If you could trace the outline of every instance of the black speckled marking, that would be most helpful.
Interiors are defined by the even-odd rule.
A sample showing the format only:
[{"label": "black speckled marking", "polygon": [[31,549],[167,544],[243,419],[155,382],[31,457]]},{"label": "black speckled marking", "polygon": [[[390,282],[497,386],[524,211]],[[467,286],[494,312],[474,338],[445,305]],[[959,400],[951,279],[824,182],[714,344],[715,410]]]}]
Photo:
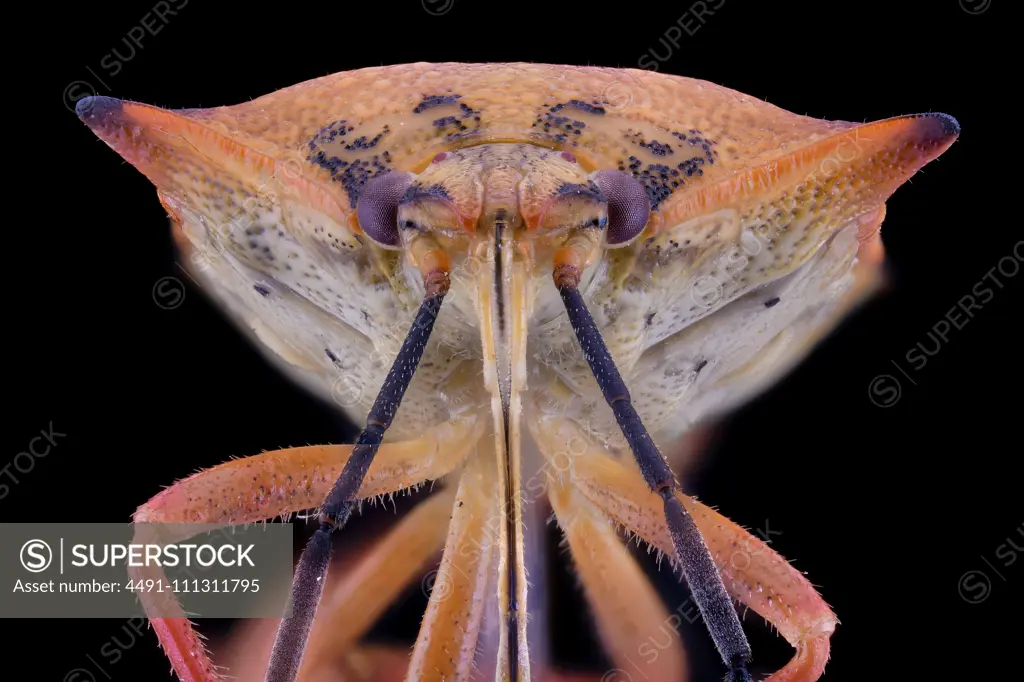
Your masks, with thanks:
[{"label": "black speckled marking", "polygon": [[648,143],[646,142],[640,144],[641,147],[646,148],[653,154],[657,156],[665,156],[673,153],[671,146],[667,144],[661,143],[655,140]]},{"label": "black speckled marking", "polygon": [[559,143],[570,143],[576,147],[577,140],[583,133],[586,127],[585,121],[579,120],[578,116],[567,115],[566,109],[572,109],[587,114],[600,116],[606,113],[605,109],[596,102],[592,104],[578,100],[570,100],[569,102],[552,105],[545,104],[531,127],[538,128],[547,136]]},{"label": "black speckled marking", "polygon": [[367,150],[376,147],[383,137],[390,132],[389,126],[385,125],[381,131],[373,139],[368,139],[365,135],[357,138],[345,146],[346,151]]},{"label": "black speckled marking", "polygon": [[649,163],[645,166],[636,156],[629,156],[628,161],[628,167],[623,160],[619,162],[618,169],[624,172],[628,170],[644,187],[650,201],[652,210],[656,208],[671,195],[674,189],[683,184],[678,170],[672,168],[664,164],[653,164]]},{"label": "black speckled marking", "polygon": [[670,144],[660,142],[656,140],[647,141],[643,134],[628,128],[624,135],[631,143],[647,150],[652,154],[658,157],[672,155],[674,151]]},{"label": "black speckled marking", "polygon": [[700,147],[708,164],[715,164],[715,159],[718,155],[718,151],[713,148],[717,142],[704,136],[700,130],[692,129],[686,134],[678,132],[673,132],[672,135],[692,147]]},{"label": "black speckled marking", "polygon": [[317,148],[325,144],[332,143],[339,137],[344,138],[346,134],[353,131],[355,127],[349,126],[347,120],[340,120],[329,124],[320,129],[309,142],[309,147],[311,152],[315,152]]},{"label": "black speckled marking", "polygon": [[584,122],[576,120],[566,116],[558,116],[551,113],[544,113],[538,117],[531,127],[542,129],[544,133],[561,143],[567,142],[571,136],[580,136],[587,125]]},{"label": "black speckled marking", "polygon": [[693,157],[678,164],[677,168],[684,173],[687,178],[697,175],[698,177],[703,175],[703,171],[702,167],[705,163],[705,157]]},{"label": "black speckled marking", "polygon": [[688,134],[672,132],[672,136],[681,141],[674,150],[671,145],[654,140],[648,141],[642,134],[630,129],[624,134],[628,141],[658,157],[674,155],[677,148],[681,153],[683,145],[700,148],[702,155],[692,157],[678,163],[674,167],[663,163],[646,163],[637,156],[632,155],[618,162],[618,170],[631,173],[644,187],[650,200],[652,210],[656,210],[660,204],[667,200],[676,189],[686,184],[686,179],[703,175],[703,166],[714,164],[718,152],[714,149],[715,141],[707,138],[698,130],[690,130]]},{"label": "black speckled marking", "polygon": [[[356,126],[344,120],[330,123],[319,130],[308,142],[309,152],[308,161],[328,171],[333,181],[340,183],[348,195],[351,208],[355,209],[361,189],[369,179],[392,169],[392,159],[388,151],[361,158],[347,158],[334,152],[357,152],[371,150],[377,147],[391,129],[386,125],[372,138],[366,135],[361,135],[352,139],[351,134],[356,130]],[[324,150],[329,145],[334,145],[334,150]]]},{"label": "black speckled marking", "polygon": [[412,113],[417,114],[422,113],[427,110],[442,106],[456,103],[462,96],[454,93],[447,95],[437,95],[425,96],[419,104],[413,108]]},{"label": "black speckled marking", "polygon": [[254,284],[253,287],[255,291],[264,297],[268,297],[271,291],[264,286],[260,284]]},{"label": "black speckled marking", "polygon": [[420,114],[432,109],[457,106],[457,113],[440,116],[432,121],[432,126],[447,136],[448,141],[455,142],[479,133],[482,123],[481,111],[474,108],[464,102],[461,102],[462,96],[457,94],[424,96],[423,100],[412,110],[414,114]]},{"label": "black speckled marking", "polygon": [[557,104],[550,108],[550,113],[556,113],[566,108],[574,108],[591,114],[602,115],[606,113],[605,109],[596,103],[592,104],[575,99],[561,104]]},{"label": "black speckled marking", "polygon": [[421,197],[435,197],[448,200],[450,196],[444,186],[438,183],[425,186],[414,182],[408,189],[401,199],[400,203],[407,203],[415,200]]},{"label": "black speckled marking", "polygon": [[771,308],[780,302],[780,297],[774,297],[764,302],[764,306],[767,308]]},{"label": "black speckled marking", "polygon": [[588,181],[587,185],[572,183],[563,183],[557,190],[557,194],[561,196],[569,196],[573,195],[585,197],[596,201],[603,202],[607,201],[598,186],[593,181]]}]

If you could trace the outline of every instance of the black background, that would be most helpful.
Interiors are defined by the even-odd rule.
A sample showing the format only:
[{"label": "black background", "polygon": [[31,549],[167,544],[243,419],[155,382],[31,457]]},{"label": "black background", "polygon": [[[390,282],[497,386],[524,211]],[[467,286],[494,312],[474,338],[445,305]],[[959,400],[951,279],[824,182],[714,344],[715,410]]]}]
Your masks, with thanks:
[{"label": "black background", "polygon": [[[1019,477],[1021,275],[1001,278],[993,298],[918,371],[904,357],[919,341],[933,347],[927,333],[1021,240],[1019,208],[1020,113],[1008,102],[1012,76],[999,26],[1009,24],[1007,0],[944,0],[891,4],[753,3],[728,0],[691,36],[683,35],[660,71],[714,81],[801,114],[857,122],[931,110],[953,114],[963,126],[961,139],[890,199],[883,234],[891,270],[891,289],[844,323],[798,371],[724,425],[703,475],[690,479],[689,490],[748,528],[771,527],[774,547],[808,575],[841,619],[824,680],[921,679],[930,676],[982,679],[1021,668],[1009,637],[1021,595],[1023,556],[1007,567],[995,552],[1010,537],[1022,546]],[[354,428],[277,376],[175,267],[167,219],[148,181],[98,140],[64,105],[88,91],[175,108],[234,104],[310,78],[359,67],[415,61],[526,61],[636,67],[681,16],[689,3],[501,3],[457,1],[438,17],[446,2],[238,4],[191,0],[113,74],[108,59],[154,4],[76,4],[9,28],[25,32],[25,52],[9,63],[14,92],[8,93],[4,300],[6,409],[2,466],[49,424],[68,435],[0,498],[0,520],[11,521],[128,521],[132,511],[163,487],[201,467],[266,449],[350,439]],[[168,668],[150,632],[111,663],[98,655],[114,636],[129,644],[123,620],[6,622],[9,679],[63,680],[69,670],[100,660],[99,680],[166,680]],[[554,661],[564,667],[605,671],[565,557],[557,554],[552,610]],[[424,600],[417,586],[375,632],[411,645]],[[783,663],[790,649],[752,614],[746,619],[760,668]],[[698,681],[718,679],[721,670],[706,634],[695,629],[686,634]],[[173,311],[155,305],[152,286],[167,275],[186,282],[186,300]],[[868,399],[872,380],[888,373],[902,383],[898,401],[883,408]],[[983,595],[961,577],[976,569],[988,574],[991,590]],[[382,522],[368,515],[353,522],[352,537],[372,534]],[[662,575],[660,585],[673,605],[686,593]],[[203,623],[204,631],[218,637],[227,624]]]}]

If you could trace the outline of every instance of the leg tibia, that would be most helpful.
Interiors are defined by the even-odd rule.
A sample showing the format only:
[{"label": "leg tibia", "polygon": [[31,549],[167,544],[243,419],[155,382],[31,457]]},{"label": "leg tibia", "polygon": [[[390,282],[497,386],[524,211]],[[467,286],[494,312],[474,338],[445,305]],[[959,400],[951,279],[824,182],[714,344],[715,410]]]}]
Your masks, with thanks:
[{"label": "leg tibia", "polygon": [[617,533],[609,518],[566,481],[562,484],[554,477],[549,477],[548,497],[571,550],[573,561],[597,621],[598,631],[611,659],[618,668],[630,671],[640,669],[643,679],[685,682],[688,678],[684,653],[678,630],[659,596]]},{"label": "leg tibia", "polygon": [[[829,639],[838,621],[828,606],[806,578],[766,544],[717,512],[685,495],[675,494],[696,524],[709,549],[729,594],[769,621],[797,651],[789,664],[769,678],[770,682],[812,682],[820,677],[829,656]],[[651,491],[635,467],[622,465],[573,425],[563,420],[557,423],[538,420],[531,426],[535,437],[544,454],[565,451],[564,443],[575,442],[570,462],[552,462],[552,468],[566,473],[577,489],[596,506],[618,523],[643,538],[671,558],[675,553],[665,516],[663,498]]]},{"label": "leg tibia", "polygon": [[[233,460],[183,479],[154,497],[136,512],[137,535],[146,532],[146,524],[167,523],[241,524],[258,521],[315,507],[322,503],[353,449],[350,444],[291,448]],[[445,423],[431,429],[419,439],[383,444],[360,490],[360,496],[366,497],[398,491],[445,475],[458,465],[475,446],[481,431],[480,422],[471,416],[466,421]],[[210,682],[220,678],[207,653],[201,639],[171,596],[143,593],[143,604],[150,618],[161,645],[182,682]],[[163,578],[163,569],[134,569],[132,579]]]}]

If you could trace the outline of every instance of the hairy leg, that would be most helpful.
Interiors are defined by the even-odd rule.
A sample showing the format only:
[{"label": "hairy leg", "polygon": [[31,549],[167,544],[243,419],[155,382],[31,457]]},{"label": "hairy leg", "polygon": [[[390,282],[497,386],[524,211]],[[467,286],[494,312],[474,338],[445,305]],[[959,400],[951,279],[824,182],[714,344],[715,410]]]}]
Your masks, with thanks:
[{"label": "hairy leg", "polygon": [[665,606],[630,552],[623,543],[609,517],[589,500],[566,478],[549,475],[548,495],[556,516],[570,547],[574,563],[596,619],[600,636],[615,665],[631,674],[634,669],[639,670],[644,679],[684,682],[688,679],[684,650],[676,628]]},{"label": "hairy leg", "polygon": [[[353,450],[352,444],[291,448],[233,460],[183,479],[155,496],[135,513],[136,537],[147,534],[146,523],[210,523],[230,525],[259,521],[315,507],[322,503]],[[421,438],[382,445],[359,491],[361,499],[409,488],[429,479],[439,478],[456,467],[474,447],[482,432],[480,421],[472,417],[466,421],[445,423],[431,429]],[[181,611],[173,595],[143,594],[143,604],[148,614],[160,614],[150,620],[161,644],[181,682],[210,682],[221,679],[198,634]],[[164,577],[161,567],[133,570],[133,579]]]},{"label": "hairy leg", "polygon": [[434,579],[427,609],[421,625],[406,677],[406,681],[433,680],[461,681],[470,679],[485,608],[494,585],[496,549],[500,524],[504,523],[500,500],[495,458],[491,448],[484,446],[468,462],[462,474],[441,565]]},{"label": "hairy leg", "polygon": [[[729,594],[769,621],[797,651],[792,660],[765,682],[812,682],[821,676],[829,655],[829,639],[838,621],[826,603],[806,578],[766,544],[717,512],[677,491],[676,496],[693,519],[709,549]],[[670,558],[674,556],[672,540],[662,510],[662,498],[650,489],[637,471],[618,462],[598,445],[593,443],[572,424],[537,423],[533,430],[543,452],[560,452],[558,444],[572,438],[581,443],[569,464],[571,478],[581,493],[623,527],[637,534]]]},{"label": "hairy leg", "polygon": [[439,553],[444,545],[455,497],[455,488],[449,488],[424,500],[367,550],[333,587],[329,584],[315,621],[300,674],[299,680],[326,679],[331,671],[343,668],[358,639],[363,635],[413,580],[419,579],[431,559]]}]

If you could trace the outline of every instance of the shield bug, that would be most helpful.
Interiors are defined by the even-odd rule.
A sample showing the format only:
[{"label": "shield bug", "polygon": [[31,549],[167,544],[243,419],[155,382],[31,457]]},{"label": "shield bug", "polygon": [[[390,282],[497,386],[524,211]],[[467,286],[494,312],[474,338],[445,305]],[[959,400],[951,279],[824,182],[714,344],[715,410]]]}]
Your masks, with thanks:
[{"label": "shield bug", "polygon": [[[406,679],[467,679],[484,651],[486,624],[496,624],[490,658],[496,680],[533,678],[525,508],[549,503],[566,539],[611,658],[622,661],[668,614],[614,529],[621,525],[667,555],[684,577],[732,680],[748,680],[749,647],[732,602],[737,599],[770,622],[797,652],[770,680],[810,682],[822,675],[836,618],[808,580],[764,543],[682,492],[664,455],[700,421],[730,410],[777,379],[873,289],[883,253],[879,232],[887,198],[921,167],[944,152],[960,133],[955,119],[943,114],[909,115],[866,124],[816,120],[706,82],[645,71],[523,64],[416,64],[365,69],[312,80],[236,106],[174,111],[97,96],[79,101],[76,113],[94,132],[155,183],[187,262],[235,321],[305,387],[338,402],[349,418],[366,425],[355,444],[293,448],[228,462],[180,481],[137,509],[135,521],[244,523],[315,507],[319,524],[294,571],[292,618],[281,620],[265,679],[280,682],[306,674],[325,651],[354,643],[384,606],[443,547],[441,562]],[[446,493],[428,498],[369,554],[368,564],[316,618],[329,562],[331,541],[360,500],[437,479],[448,482]],[[153,626],[180,680],[206,682],[220,675],[186,618],[153,618]],[[649,663],[649,679],[685,679],[684,655],[678,640]]]}]

